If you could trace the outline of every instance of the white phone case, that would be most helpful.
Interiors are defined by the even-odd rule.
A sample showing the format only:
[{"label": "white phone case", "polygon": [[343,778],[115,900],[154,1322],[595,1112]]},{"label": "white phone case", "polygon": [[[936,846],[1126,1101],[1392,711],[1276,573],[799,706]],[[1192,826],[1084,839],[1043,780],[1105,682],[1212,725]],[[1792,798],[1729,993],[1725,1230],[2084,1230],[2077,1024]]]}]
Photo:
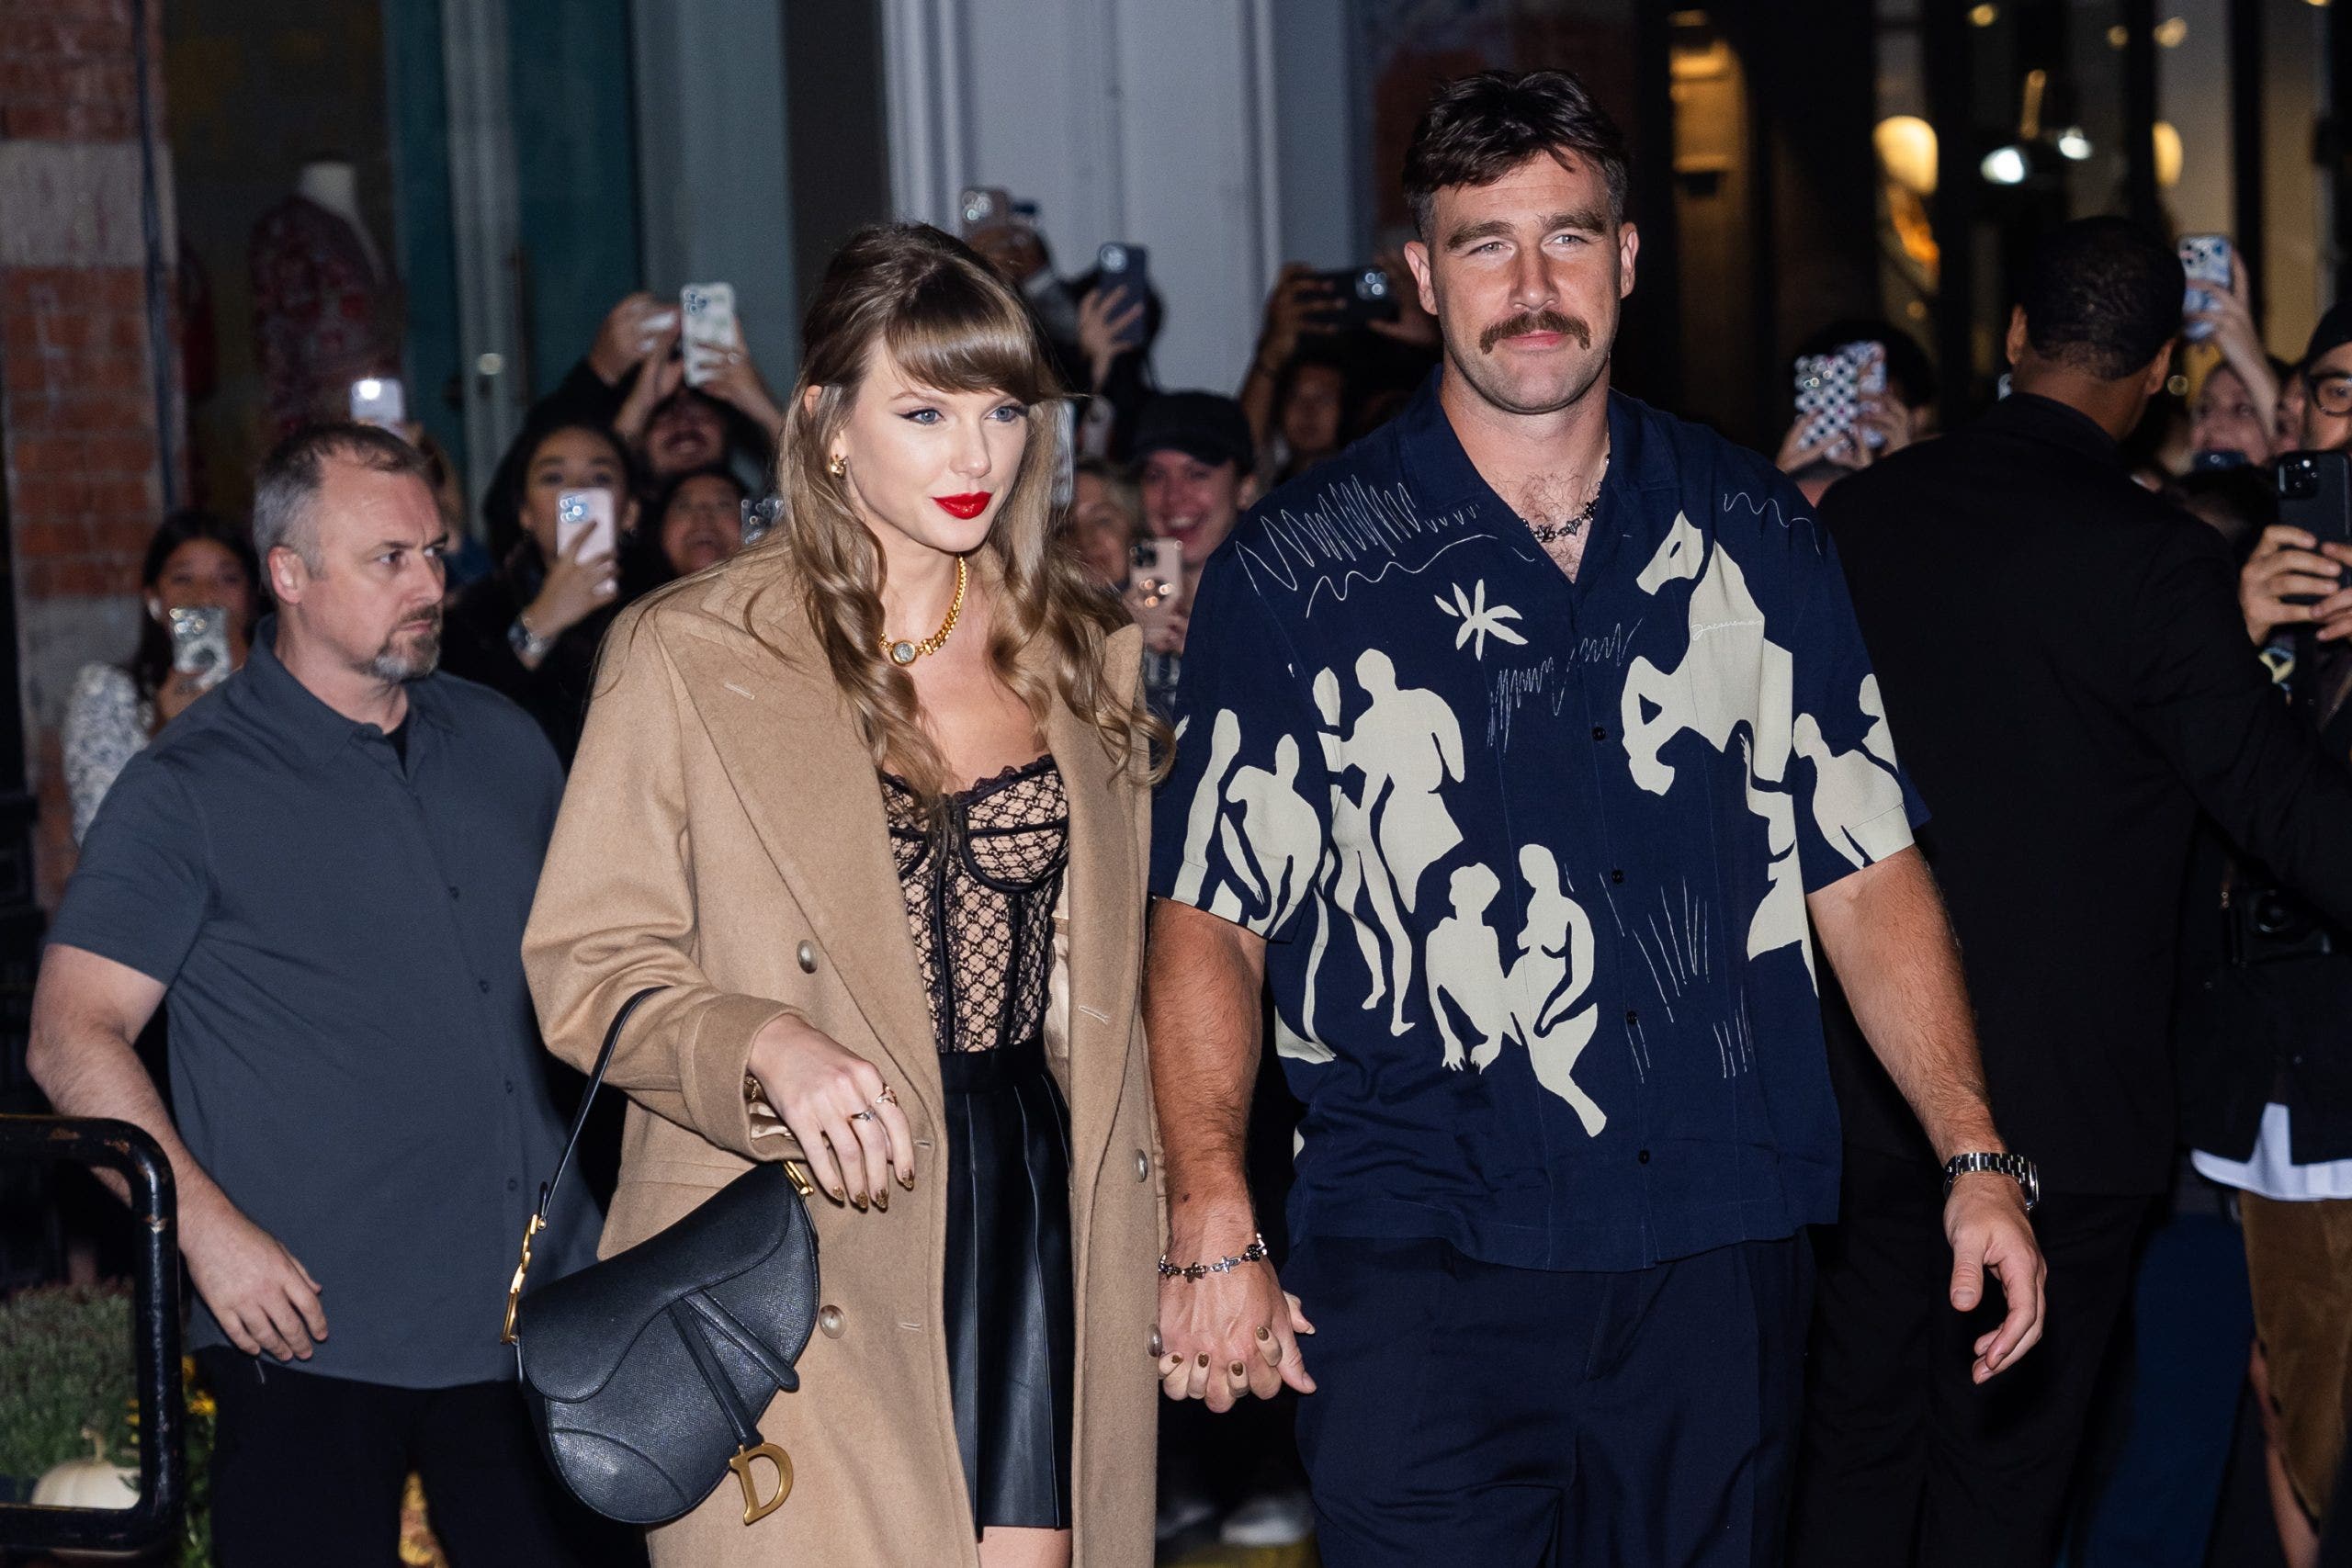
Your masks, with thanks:
[{"label": "white phone case", "polygon": [[741,346],[732,284],[718,282],[701,285],[688,285],[681,290],[681,351],[684,363],[684,378],[688,386],[700,387],[716,375],[728,353]]},{"label": "white phone case", "polygon": [[591,560],[612,556],[617,545],[613,494],[607,490],[595,490],[560,491],[558,500],[558,553],[572,554],[573,542],[584,534],[591,537],[588,546],[577,554],[579,559]]}]

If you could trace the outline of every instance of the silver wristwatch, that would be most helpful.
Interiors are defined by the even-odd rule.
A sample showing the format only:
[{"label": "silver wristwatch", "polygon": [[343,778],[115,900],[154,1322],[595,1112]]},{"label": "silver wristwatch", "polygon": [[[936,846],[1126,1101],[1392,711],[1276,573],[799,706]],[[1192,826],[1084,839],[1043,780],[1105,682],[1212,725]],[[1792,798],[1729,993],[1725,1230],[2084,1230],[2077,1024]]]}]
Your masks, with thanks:
[{"label": "silver wristwatch", "polygon": [[1947,1197],[1959,1175],[1979,1171],[1989,1171],[2007,1176],[2016,1180],[2024,1194],[2026,1210],[2030,1213],[2037,1206],[2041,1194],[2038,1172],[2032,1162],[2019,1154],[1972,1152],[1956,1155],[1944,1165],[1944,1187]]}]

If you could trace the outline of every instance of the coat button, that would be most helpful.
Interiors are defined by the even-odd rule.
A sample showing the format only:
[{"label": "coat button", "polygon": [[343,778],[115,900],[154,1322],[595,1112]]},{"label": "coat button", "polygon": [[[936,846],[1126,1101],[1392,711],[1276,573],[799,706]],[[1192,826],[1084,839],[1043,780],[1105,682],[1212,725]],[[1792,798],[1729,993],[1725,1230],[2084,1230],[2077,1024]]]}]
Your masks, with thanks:
[{"label": "coat button", "polygon": [[1148,1156],[1143,1150],[1137,1149],[1135,1157],[1137,1181],[1148,1180],[1149,1164]]},{"label": "coat button", "polygon": [[796,955],[798,965],[804,973],[813,974],[817,967],[817,953],[812,942],[803,941],[797,946]]},{"label": "coat button", "polygon": [[829,1305],[822,1306],[818,1316],[818,1326],[827,1337],[838,1339],[843,1333],[845,1323],[843,1314],[838,1306]]}]

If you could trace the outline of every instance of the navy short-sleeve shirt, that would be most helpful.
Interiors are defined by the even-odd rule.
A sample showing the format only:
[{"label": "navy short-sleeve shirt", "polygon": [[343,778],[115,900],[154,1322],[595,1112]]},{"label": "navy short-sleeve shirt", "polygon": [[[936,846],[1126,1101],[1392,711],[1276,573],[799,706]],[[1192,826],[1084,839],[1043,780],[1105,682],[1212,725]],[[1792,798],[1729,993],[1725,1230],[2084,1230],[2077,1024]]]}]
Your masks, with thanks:
[{"label": "navy short-sleeve shirt", "polygon": [[[244,1213],[284,1244],[321,1284],[330,1336],[302,1370],[368,1382],[422,1389],[512,1378],[514,1359],[498,1344],[507,1286],[526,1224],[563,1144],[519,947],[563,785],[555,754],[530,717],[497,694],[442,673],[409,684],[403,752],[380,728],[342,716],[301,684],[274,654],[274,622],[265,620],[244,667],[175,720],[124,771],[99,809],[47,939],[125,964],[165,986],[174,1124],[194,1156]],[[552,1278],[592,1260],[598,1215],[574,1186],[535,1246],[535,1278]],[[226,1343],[221,1327],[198,1300],[189,1337],[198,1348]]]},{"label": "navy short-sleeve shirt", "polygon": [[1757,456],[1618,394],[1610,399],[1611,462],[1577,578],[1571,582],[1476,471],[1446,421],[1434,377],[1392,424],[1256,506],[1203,571],[1188,629],[1174,771],[1155,804],[1153,890],[1266,936],[1275,1045],[1305,1109],[1291,1222],[1302,1235],[1440,1236],[1487,1262],[1562,1269],[1628,1269],[1835,1218],[1839,1139],[1819,1019],[1805,895],[1905,847],[1925,814],[1896,764],[1876,686],[1829,539],[1792,486]]}]

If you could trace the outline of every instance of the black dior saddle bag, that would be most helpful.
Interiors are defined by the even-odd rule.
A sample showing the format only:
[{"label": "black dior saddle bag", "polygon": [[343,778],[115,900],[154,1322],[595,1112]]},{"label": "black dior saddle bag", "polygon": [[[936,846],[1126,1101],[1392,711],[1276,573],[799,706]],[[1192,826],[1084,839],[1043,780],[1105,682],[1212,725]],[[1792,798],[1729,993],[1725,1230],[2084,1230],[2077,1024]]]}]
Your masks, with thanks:
[{"label": "black dior saddle bag", "polygon": [[[508,1295],[503,1342],[514,1345],[522,1388],[545,1450],[563,1483],[583,1505],[615,1520],[641,1525],[664,1523],[697,1506],[732,1471],[741,1485],[746,1526],[772,1514],[791,1492],[792,1466],[786,1450],[763,1439],[755,1424],[775,1393],[798,1388],[795,1364],[809,1339],[820,1301],[816,1235],[803,1201],[810,1189],[803,1173],[781,1162],[756,1165],[671,1226],[624,1252],[524,1292],[533,1239],[541,1230],[625,1023],[657,986],[631,996],[611,1024],[554,1174],[542,1189]],[[773,1490],[763,1498],[754,1466],[763,1459],[774,1467]]]}]

